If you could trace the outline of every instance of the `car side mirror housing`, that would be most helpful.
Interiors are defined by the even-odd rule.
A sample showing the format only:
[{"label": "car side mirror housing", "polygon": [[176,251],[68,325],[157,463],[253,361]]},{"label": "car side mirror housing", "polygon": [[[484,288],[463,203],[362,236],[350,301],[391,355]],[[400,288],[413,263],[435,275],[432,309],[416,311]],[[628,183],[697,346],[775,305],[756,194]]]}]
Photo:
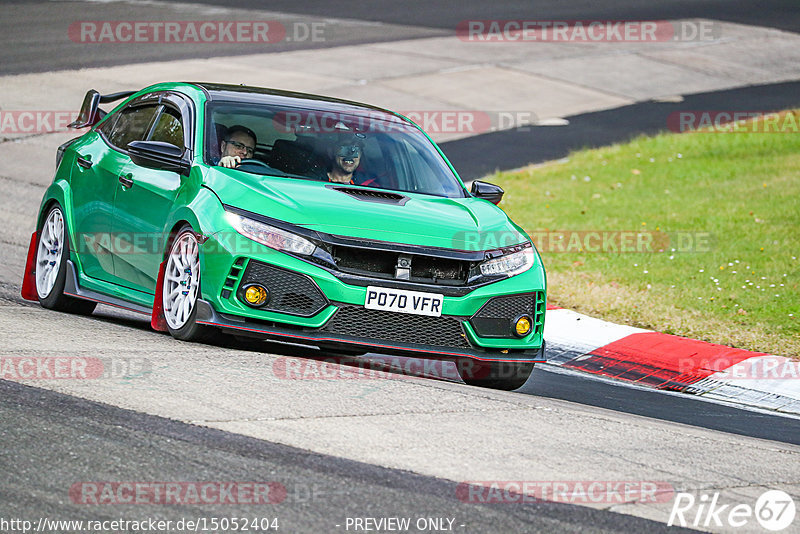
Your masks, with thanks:
[{"label": "car side mirror housing", "polygon": [[144,167],[175,172],[188,177],[191,168],[191,164],[183,158],[184,150],[177,146],[169,143],[157,141],[134,141],[128,144],[127,148],[132,161],[137,165]]},{"label": "car side mirror housing", "polygon": [[471,188],[471,193],[473,197],[485,199],[496,205],[502,200],[505,191],[497,185],[481,181],[473,181]]}]

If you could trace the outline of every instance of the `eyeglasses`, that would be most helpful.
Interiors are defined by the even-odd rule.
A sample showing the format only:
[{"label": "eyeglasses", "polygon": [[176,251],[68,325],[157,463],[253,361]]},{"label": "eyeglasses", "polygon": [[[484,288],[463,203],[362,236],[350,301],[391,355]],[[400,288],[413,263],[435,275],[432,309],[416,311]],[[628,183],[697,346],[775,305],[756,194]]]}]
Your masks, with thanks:
[{"label": "eyeglasses", "polygon": [[231,140],[228,140],[227,143],[238,149],[244,149],[247,155],[252,156],[254,153],[255,147],[251,147],[239,142]]}]

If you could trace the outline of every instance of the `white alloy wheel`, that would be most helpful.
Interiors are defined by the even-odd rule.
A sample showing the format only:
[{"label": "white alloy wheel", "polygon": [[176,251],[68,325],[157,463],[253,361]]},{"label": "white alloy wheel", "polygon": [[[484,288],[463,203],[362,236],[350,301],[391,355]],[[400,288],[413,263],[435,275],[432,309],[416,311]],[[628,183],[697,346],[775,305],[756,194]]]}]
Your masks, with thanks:
[{"label": "white alloy wheel", "polygon": [[65,237],[65,228],[63,215],[60,209],[54,207],[50,212],[41,230],[36,260],[35,279],[38,296],[43,299],[49,296],[52,291],[57,279],[63,256]]},{"label": "white alloy wheel", "polygon": [[197,301],[200,282],[199,251],[197,239],[190,229],[179,234],[175,240],[170,251],[165,269],[163,292],[163,309],[165,318],[168,325],[172,330],[178,330],[186,324],[190,317]]}]

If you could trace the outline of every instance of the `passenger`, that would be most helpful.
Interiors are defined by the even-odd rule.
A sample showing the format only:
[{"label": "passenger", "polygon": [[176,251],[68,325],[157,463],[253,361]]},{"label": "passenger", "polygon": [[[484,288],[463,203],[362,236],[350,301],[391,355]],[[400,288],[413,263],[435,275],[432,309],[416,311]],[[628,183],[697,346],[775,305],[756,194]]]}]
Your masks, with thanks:
[{"label": "passenger", "polygon": [[217,165],[229,168],[234,168],[238,166],[243,159],[251,159],[254,155],[256,144],[256,136],[254,132],[248,128],[241,125],[234,125],[228,129],[226,134],[220,145],[221,156]]}]

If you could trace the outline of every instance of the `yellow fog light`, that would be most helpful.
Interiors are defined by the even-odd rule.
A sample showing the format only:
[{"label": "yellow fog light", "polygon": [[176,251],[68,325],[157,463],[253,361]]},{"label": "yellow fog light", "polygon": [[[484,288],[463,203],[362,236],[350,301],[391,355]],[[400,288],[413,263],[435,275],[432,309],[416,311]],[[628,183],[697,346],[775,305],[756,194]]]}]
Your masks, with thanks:
[{"label": "yellow fog light", "polygon": [[532,326],[532,319],[526,315],[522,315],[516,319],[515,326],[515,334],[520,337],[524,337],[530,333]]},{"label": "yellow fog light", "polygon": [[263,305],[268,301],[269,293],[267,289],[260,285],[253,284],[246,287],[244,291],[244,298],[247,304],[254,307],[259,307]]}]

